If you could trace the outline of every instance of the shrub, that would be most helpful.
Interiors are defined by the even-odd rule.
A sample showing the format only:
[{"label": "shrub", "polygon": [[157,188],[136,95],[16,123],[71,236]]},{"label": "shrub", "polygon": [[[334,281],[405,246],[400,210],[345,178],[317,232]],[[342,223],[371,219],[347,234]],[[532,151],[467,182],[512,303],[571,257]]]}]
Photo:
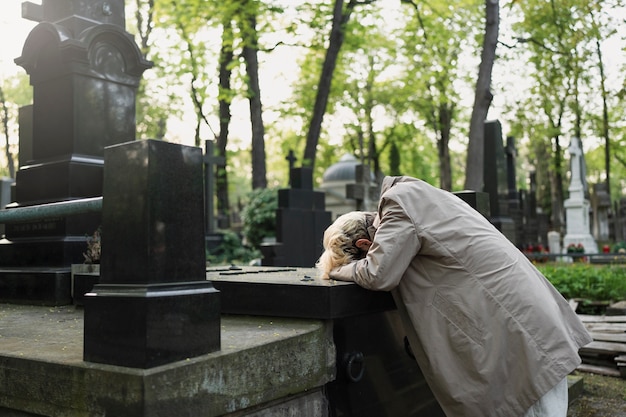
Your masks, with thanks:
[{"label": "shrub", "polygon": [[213,264],[249,263],[253,259],[260,257],[260,252],[252,248],[243,245],[239,235],[232,231],[228,231],[224,233],[222,241],[219,246],[207,253],[207,261]]},{"label": "shrub", "polygon": [[278,198],[277,191],[272,189],[254,189],[249,195],[249,201],[242,211],[243,230],[242,231],[247,244],[253,248],[258,249],[261,245],[264,238],[270,237],[274,237],[276,232],[276,212],[278,205]]},{"label": "shrub", "polygon": [[626,299],[626,267],[619,265],[595,265],[575,263],[571,264],[545,264],[536,266],[566,299],[576,298],[597,301],[618,301]]}]

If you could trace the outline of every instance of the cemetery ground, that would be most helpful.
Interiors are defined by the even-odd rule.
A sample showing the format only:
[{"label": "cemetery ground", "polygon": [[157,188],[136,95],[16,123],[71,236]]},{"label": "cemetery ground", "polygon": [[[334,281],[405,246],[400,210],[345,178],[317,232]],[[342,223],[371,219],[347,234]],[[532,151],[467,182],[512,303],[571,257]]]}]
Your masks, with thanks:
[{"label": "cemetery ground", "polygon": [[583,391],[570,405],[567,417],[626,417],[626,379],[584,372],[575,371],[574,375],[583,377]]}]

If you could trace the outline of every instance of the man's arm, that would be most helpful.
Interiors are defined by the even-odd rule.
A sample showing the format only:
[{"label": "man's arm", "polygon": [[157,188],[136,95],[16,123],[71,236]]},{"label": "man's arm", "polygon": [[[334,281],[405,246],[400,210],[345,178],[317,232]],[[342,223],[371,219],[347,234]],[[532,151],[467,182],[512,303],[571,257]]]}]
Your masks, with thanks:
[{"label": "man's arm", "polygon": [[421,247],[418,235],[412,221],[399,204],[393,200],[385,199],[381,203],[381,220],[370,249],[367,256],[363,259],[333,270],[330,274],[330,278],[346,281],[353,281],[366,289],[389,291],[396,287],[411,262]]}]

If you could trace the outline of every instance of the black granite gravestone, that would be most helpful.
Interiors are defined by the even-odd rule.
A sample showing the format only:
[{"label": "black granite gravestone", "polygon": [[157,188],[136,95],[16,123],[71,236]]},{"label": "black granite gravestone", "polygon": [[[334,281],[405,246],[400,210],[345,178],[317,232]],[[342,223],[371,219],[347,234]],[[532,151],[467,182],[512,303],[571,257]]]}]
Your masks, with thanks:
[{"label": "black granite gravestone", "polygon": [[[20,125],[25,125],[20,136],[20,168],[16,174],[15,199],[10,208],[77,199],[102,195],[103,147],[135,139],[135,96],[142,74],[152,64],[145,60],[130,34],[125,29],[124,0],[93,1],[75,0],[43,0],[41,5],[25,2],[23,16],[39,22],[26,39],[21,56],[14,61],[27,71],[33,90],[33,106],[21,112]],[[9,301],[48,304],[70,304],[70,264],[84,262],[83,254],[86,250],[86,238],[100,226],[100,214],[83,214],[66,217],[7,225],[5,238],[0,246],[0,298]]]},{"label": "black granite gravestone", "polygon": [[102,220],[102,251],[100,281],[84,298],[85,320],[84,357],[86,361],[140,368],[148,368],[218,350],[220,346],[220,304],[219,293],[205,277],[205,254],[202,149],[153,140],[144,140],[106,148]]},{"label": "black granite gravestone", "polygon": [[331,223],[331,213],[325,210],[325,193],[313,191],[312,169],[304,167],[292,169],[290,177],[291,188],[278,190],[278,208],[276,212],[276,243],[263,245],[261,249],[263,256],[262,264],[266,266],[290,266],[313,267],[323,250],[322,240],[324,231]]},{"label": "black granite gravestone", "polygon": [[483,191],[489,194],[491,218],[490,219],[491,223],[507,237],[511,242],[515,242],[515,226],[508,213],[507,197],[508,191],[505,156],[503,146],[501,125],[499,121],[485,121],[484,144],[484,186]]},{"label": "black granite gravestone", "polygon": [[532,246],[536,245],[539,240],[537,211],[536,182],[536,174],[534,171],[529,173],[529,190],[522,190],[520,197],[522,204],[523,222],[524,226],[523,245],[526,246],[530,245]]},{"label": "black granite gravestone", "polygon": [[470,190],[463,190],[465,191],[454,192],[453,194],[460,198],[476,210],[488,220],[492,217],[490,215],[489,196],[486,192],[478,192]]},{"label": "black granite gravestone", "polygon": [[517,150],[515,144],[515,138],[511,136],[507,137],[505,150],[506,158],[506,168],[508,192],[507,194],[508,210],[509,217],[511,218],[515,227],[515,241],[513,242],[518,248],[522,248],[523,244],[523,228],[522,213],[520,201],[520,196],[517,187],[516,164]]}]

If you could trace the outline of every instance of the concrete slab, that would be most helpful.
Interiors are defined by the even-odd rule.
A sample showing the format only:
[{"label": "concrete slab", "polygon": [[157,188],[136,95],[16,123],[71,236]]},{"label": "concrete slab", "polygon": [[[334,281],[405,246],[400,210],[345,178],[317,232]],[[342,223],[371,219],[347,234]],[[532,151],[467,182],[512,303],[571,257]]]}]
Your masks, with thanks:
[{"label": "concrete slab", "polygon": [[0,304],[0,407],[40,415],[89,416],[157,416],[188,415],[220,416],[319,388],[334,378],[335,354],[330,325],[318,320],[239,316],[223,316],[221,324],[222,349],[217,352],[145,370],[83,362],[83,310],[72,306],[49,307]]}]

